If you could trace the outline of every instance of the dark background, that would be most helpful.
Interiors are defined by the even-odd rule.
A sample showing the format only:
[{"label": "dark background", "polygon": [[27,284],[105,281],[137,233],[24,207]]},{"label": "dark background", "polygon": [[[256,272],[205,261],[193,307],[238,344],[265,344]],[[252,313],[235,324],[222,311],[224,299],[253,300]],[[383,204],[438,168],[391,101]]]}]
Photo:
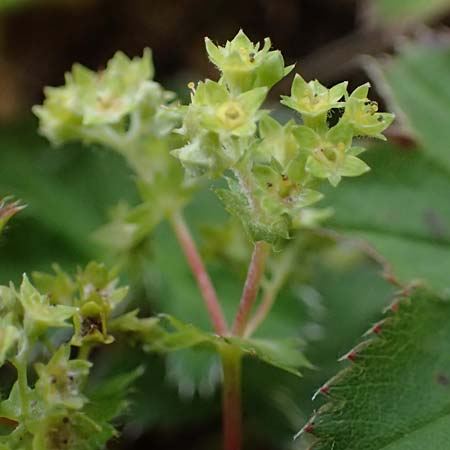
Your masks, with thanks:
[{"label": "dark background", "polygon": [[[424,34],[423,24],[400,14],[390,22],[381,4],[389,4],[388,0],[373,1],[337,0],[248,0],[244,1],[196,0],[27,0],[2,0],[5,4],[0,18],[0,119],[6,120],[26,112],[32,104],[42,100],[42,86],[62,84],[64,72],[76,61],[95,69],[101,68],[117,49],[122,50],[131,56],[141,54],[143,48],[149,45],[153,50],[158,80],[176,86],[178,81],[186,81],[193,74],[215,77],[213,69],[207,62],[203,48],[203,37],[208,36],[219,43],[232,37],[241,27],[254,40],[261,40],[267,36],[271,37],[274,47],[282,50],[288,63],[296,62],[298,71],[306,78],[317,78],[328,84],[344,78],[357,81],[364,77],[359,72],[358,56],[362,54],[376,55],[391,51],[400,37]],[[436,10],[428,14],[428,23],[438,28],[449,23],[449,16],[445,14],[445,0],[431,0],[437,4]],[[409,3],[413,5],[416,1],[392,0],[392,8],[402,8]],[[276,88],[283,91],[289,81]]]}]

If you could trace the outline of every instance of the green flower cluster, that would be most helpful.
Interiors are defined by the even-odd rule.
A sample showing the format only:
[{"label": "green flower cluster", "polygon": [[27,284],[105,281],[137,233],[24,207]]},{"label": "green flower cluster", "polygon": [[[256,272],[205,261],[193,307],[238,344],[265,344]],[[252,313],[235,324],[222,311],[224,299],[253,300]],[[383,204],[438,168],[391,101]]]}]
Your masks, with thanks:
[{"label": "green flower cluster", "polygon": [[181,125],[181,111],[172,105],[176,96],[153,80],[154,72],[150,49],[146,49],[142,57],[130,59],[121,52],[117,52],[103,71],[96,73],[78,64],[74,65],[72,71],[66,74],[66,81],[63,86],[45,88],[45,102],[32,109],[39,119],[41,133],[57,146],[71,140],[100,144],[122,155],[137,176],[136,180],[142,201],[138,207],[121,206],[112,212],[112,221],[96,234],[97,239],[108,248],[125,257],[136,253],[136,247],[144,245],[145,238],[162,219],[188,202],[195,186],[184,184],[184,172],[177,160],[170,155],[170,151],[182,144],[182,137],[172,131]]},{"label": "green flower cluster", "polygon": [[[378,112],[377,104],[367,98],[369,83],[348,94],[346,81],[328,89],[316,80],[307,82],[297,73],[293,80],[291,96],[283,96],[281,102],[300,114],[301,123],[291,120],[283,125],[261,107],[271,87],[291,71],[292,67],[285,67],[281,52],[270,50],[270,40],[266,39],[261,51],[241,30],[233,40],[220,47],[205,39],[209,59],[222,73],[218,82],[207,80],[192,87],[191,103],[183,109],[183,125],[178,132],[186,138],[186,145],[172,152],[181,162],[190,178],[205,175],[212,177],[224,176],[228,181],[229,189],[217,191],[228,211],[240,218],[253,240],[265,240],[273,243],[282,238],[289,238],[294,227],[311,225],[311,217],[321,217],[320,211],[311,212],[307,207],[319,201],[323,196],[317,189],[320,179],[326,179],[336,187],[342,178],[358,176],[368,171],[370,167],[357,156],[365,149],[353,145],[353,138],[363,136],[384,139],[382,133],[393,121],[393,114]],[[339,117],[336,124],[331,125],[332,117]]]},{"label": "green flower cluster", "polygon": [[[103,448],[115,431],[108,421],[108,416],[103,417],[95,413],[96,405],[89,401],[85,393],[87,381],[92,364],[86,359],[93,346],[110,343],[115,339],[109,332],[109,322],[128,320],[128,314],[110,319],[116,308],[126,295],[128,288],[118,287],[115,273],[96,263],[91,263],[83,270],[79,270],[75,277],[70,276],[56,266],[54,275],[36,273],[33,285],[25,274],[19,290],[12,286],[0,286],[0,367],[9,361],[17,370],[17,379],[11,389],[8,397],[0,402],[0,418],[11,425],[11,431],[5,430],[0,437],[0,449],[17,450],[62,450]],[[134,332],[147,336],[154,323],[137,317],[135,311]],[[35,359],[34,367],[36,382],[32,386],[28,380],[28,368],[31,358]],[[72,346],[79,347],[78,357],[74,357]],[[120,333],[120,327],[114,326]]]},{"label": "green flower cluster", "polygon": [[42,106],[35,106],[33,110],[40,120],[40,132],[53,143],[60,144],[69,140],[100,141],[115,147],[120,140],[119,136],[124,132],[130,138],[140,124],[134,123],[143,117],[136,118],[138,109],[140,116],[157,116],[154,120],[159,123],[158,133],[163,135],[165,130],[170,127],[171,116],[159,107],[171,100],[174,94],[164,90],[159,84],[153,81],[154,71],[150,50],[146,49],[142,57],[131,60],[121,52],[117,52],[113,58],[109,61],[105,70],[100,72],[94,72],[79,64],[74,65],[72,71],[66,74],[65,85],[58,87],[46,87],[45,92],[46,99]]},{"label": "green flower cluster", "polygon": [[259,51],[259,44],[253,44],[243,32],[239,31],[235,38],[223,47],[217,47],[206,37],[206,48],[210,59],[223,74],[218,82],[208,80],[198,83],[197,87],[192,87],[191,103],[184,111],[183,127],[178,131],[188,140],[188,144],[172,153],[180,160],[190,175],[199,175],[205,173],[215,176],[221,175],[223,171],[235,165],[241,160],[257,130],[257,123],[264,113],[259,110],[266,97],[270,87],[280,80],[292,70],[293,66],[285,67],[283,57],[279,51],[269,51],[272,42],[266,38],[264,47]]},{"label": "green flower cluster", "polygon": [[117,287],[116,270],[108,270],[101,264],[90,262],[84,270],[79,270],[75,277],[71,277],[57,266],[54,267],[55,275],[39,273],[34,273],[34,280],[37,287],[42,291],[46,292],[51,301],[57,303],[61,307],[73,309],[71,316],[73,320],[74,333],[70,343],[78,347],[113,343],[114,337],[108,333],[108,322],[114,309],[121,303],[127,294],[128,288],[124,287]]},{"label": "green flower cluster", "polygon": [[[316,80],[307,82],[299,74],[295,74],[290,96],[283,96],[280,102],[299,114],[298,120],[281,123],[261,108],[272,86],[292,71],[293,66],[286,67],[282,54],[272,49],[270,40],[266,38],[261,48],[240,31],[221,48],[206,37],[206,48],[209,58],[221,73],[219,81],[208,80],[190,85],[192,91],[190,104],[186,106],[170,106],[174,96],[152,80],[154,72],[149,49],[141,58],[130,59],[120,52],[114,56],[103,72],[95,73],[77,64],[66,77],[66,85],[47,89],[45,103],[33,109],[40,120],[40,131],[55,144],[74,139],[104,144],[121,153],[136,173],[142,204],[132,209],[124,205],[116,209],[111,223],[97,233],[97,237],[107,245],[126,255],[137,254],[135,250],[158,223],[183,207],[188,202],[201,176],[227,179],[229,188],[217,192],[228,211],[238,217],[254,241],[263,240],[273,243],[290,237],[294,228],[312,226],[329,212],[310,208],[324,196],[318,189],[321,180],[326,179],[336,187],[343,177],[356,177],[370,170],[359,156],[364,148],[352,145],[355,137],[383,138],[382,133],[394,119],[392,114],[378,112],[377,103],[368,99],[369,83],[348,94],[346,81],[328,89]],[[180,161],[188,176],[184,178],[183,171],[172,154]]]}]

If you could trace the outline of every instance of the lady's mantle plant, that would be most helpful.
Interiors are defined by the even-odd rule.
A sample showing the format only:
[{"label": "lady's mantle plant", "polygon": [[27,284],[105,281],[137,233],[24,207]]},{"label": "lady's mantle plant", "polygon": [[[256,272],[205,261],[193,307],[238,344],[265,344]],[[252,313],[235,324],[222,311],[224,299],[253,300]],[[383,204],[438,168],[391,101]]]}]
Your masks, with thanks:
[{"label": "lady's mantle plant", "polygon": [[[343,177],[363,175],[369,168],[359,156],[365,149],[354,143],[354,138],[364,136],[384,139],[382,133],[394,119],[391,114],[378,112],[376,103],[368,99],[369,83],[348,94],[346,81],[329,89],[316,80],[307,82],[297,73],[294,78],[290,96],[283,96],[280,102],[295,111],[295,118],[282,124],[263,106],[271,87],[295,68],[286,66],[280,51],[272,50],[270,39],[265,39],[262,49],[241,31],[223,48],[206,39],[208,57],[221,73],[218,81],[207,80],[189,84],[192,99],[186,107],[175,103],[173,94],[154,81],[150,51],[146,50],[141,58],[129,59],[119,51],[100,74],[75,64],[63,87],[45,89],[46,101],[33,109],[40,120],[40,130],[54,145],[78,139],[87,144],[100,144],[122,154],[135,173],[142,201],[138,206],[119,208],[112,222],[99,231],[99,235],[121,254],[144,239],[162,219],[169,221],[190,265],[211,318],[214,333],[203,331],[169,316],[140,320],[136,310],[116,317],[114,311],[127,292],[116,286],[115,276],[93,262],[73,278],[57,268],[55,275],[37,274],[33,286],[26,276],[19,290],[12,286],[2,288],[0,351],[1,362],[9,361],[17,368],[17,380],[8,399],[0,403],[0,414],[14,429],[0,441],[4,448],[62,449],[101,448],[113,432],[108,422],[114,414],[104,417],[96,415],[95,401],[84,392],[91,365],[89,355],[93,346],[110,344],[118,333],[141,343],[147,351],[165,352],[202,345],[220,353],[223,370],[223,400],[224,444],[225,450],[239,450],[241,446],[240,376],[242,356],[248,353],[285,370],[298,374],[298,367],[309,365],[295,340],[283,341],[254,339],[252,335],[269,313],[280,289],[293,269],[292,258],[297,250],[295,237],[305,228],[312,227],[328,212],[313,208],[323,196],[319,188],[324,180],[337,188]],[[223,177],[228,187],[215,190],[226,210],[240,221],[253,247],[247,276],[233,322],[229,323],[181,211],[201,186]],[[31,362],[30,350],[41,348],[35,368],[36,383],[29,383],[26,366]],[[263,293],[258,308],[254,305],[260,289]],[[62,337],[49,331],[66,328]]]}]

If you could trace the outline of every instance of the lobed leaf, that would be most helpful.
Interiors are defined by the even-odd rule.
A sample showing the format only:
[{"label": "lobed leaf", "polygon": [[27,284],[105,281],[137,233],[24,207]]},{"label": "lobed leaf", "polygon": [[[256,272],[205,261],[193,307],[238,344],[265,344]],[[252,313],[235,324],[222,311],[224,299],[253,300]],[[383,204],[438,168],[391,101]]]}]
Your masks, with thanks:
[{"label": "lobed leaf", "polygon": [[383,321],[375,324],[371,331],[372,337],[367,338],[344,357],[353,363],[338,374],[317,391],[329,397],[329,401],[319,409],[302,431],[313,435],[317,438],[311,448],[315,450],[401,450],[444,449],[450,440],[450,359],[447,352],[450,342],[450,328],[448,319],[450,312],[450,297],[441,297],[424,288],[419,288],[407,297],[403,297],[391,305],[391,311]]},{"label": "lobed leaf", "polygon": [[145,348],[148,351],[153,351],[165,353],[192,348],[200,347],[220,351],[221,347],[228,345],[234,347],[244,354],[257,358],[271,365],[296,375],[300,375],[299,367],[312,367],[301,351],[302,342],[295,339],[274,340],[252,339],[247,339],[227,336],[223,337],[213,334],[204,332],[192,325],[184,323],[173,317],[168,315],[161,315],[161,332],[159,336],[146,343]]}]

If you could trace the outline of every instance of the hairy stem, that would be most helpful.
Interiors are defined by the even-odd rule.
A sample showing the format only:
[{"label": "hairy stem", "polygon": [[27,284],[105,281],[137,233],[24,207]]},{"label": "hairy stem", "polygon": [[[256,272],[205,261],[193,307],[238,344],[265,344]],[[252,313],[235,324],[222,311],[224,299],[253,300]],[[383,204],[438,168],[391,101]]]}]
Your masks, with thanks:
[{"label": "hairy stem", "polygon": [[247,276],[242,294],[238,311],[233,325],[232,332],[233,335],[242,336],[244,333],[251,310],[257,295],[261,282],[263,276],[267,258],[270,248],[269,244],[263,241],[258,241],[255,244],[250,265],[248,271]]},{"label": "hairy stem", "polygon": [[29,408],[30,410],[28,391],[27,367],[28,361],[29,346],[28,342],[26,342],[18,355],[13,362],[14,365],[17,371],[17,376],[20,398],[22,414],[23,418],[28,418],[30,413]]},{"label": "hairy stem", "polygon": [[181,213],[174,213],[170,221],[176,235],[201,292],[211,319],[212,323],[217,334],[225,336],[228,332],[228,327],[217,295],[194,241]]},{"label": "hairy stem", "polygon": [[242,418],[241,395],[241,360],[242,356],[239,350],[230,346],[226,345],[220,350],[223,373],[223,428],[224,450],[240,450],[242,443]]},{"label": "hairy stem", "polygon": [[244,336],[249,337],[253,334],[262,323],[269,313],[277,297],[279,291],[284,284],[292,268],[292,264],[297,249],[293,247],[285,251],[281,259],[276,266],[271,280],[265,285],[263,297],[253,317],[249,321],[245,329]]}]

